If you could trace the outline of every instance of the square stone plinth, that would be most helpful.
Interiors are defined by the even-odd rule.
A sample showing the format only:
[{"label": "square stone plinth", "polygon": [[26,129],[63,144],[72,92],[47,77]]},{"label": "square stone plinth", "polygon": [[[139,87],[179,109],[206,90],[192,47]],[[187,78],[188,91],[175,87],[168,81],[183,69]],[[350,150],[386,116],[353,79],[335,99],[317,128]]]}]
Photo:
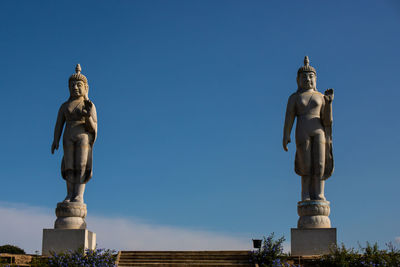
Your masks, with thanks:
[{"label": "square stone plinth", "polygon": [[337,244],[337,237],[336,228],[323,228],[307,229],[303,229],[291,228],[291,256],[300,256],[321,255],[329,253],[331,248]]},{"label": "square stone plinth", "polygon": [[43,229],[42,255],[49,255],[53,252],[60,253],[60,252],[75,251],[81,248],[86,249],[95,249],[96,245],[96,234],[86,229]]}]

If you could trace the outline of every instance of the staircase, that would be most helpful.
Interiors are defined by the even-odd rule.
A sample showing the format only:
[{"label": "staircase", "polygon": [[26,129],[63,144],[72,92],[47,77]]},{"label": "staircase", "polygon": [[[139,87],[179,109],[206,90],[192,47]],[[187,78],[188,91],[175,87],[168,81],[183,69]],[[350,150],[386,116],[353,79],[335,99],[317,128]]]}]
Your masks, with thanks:
[{"label": "staircase", "polygon": [[191,267],[189,266],[198,267],[202,266],[209,267],[216,267],[220,266],[229,267],[254,267],[254,264],[250,264],[249,259],[249,251],[119,251],[116,263],[118,267],[133,266],[137,266],[176,267]]}]

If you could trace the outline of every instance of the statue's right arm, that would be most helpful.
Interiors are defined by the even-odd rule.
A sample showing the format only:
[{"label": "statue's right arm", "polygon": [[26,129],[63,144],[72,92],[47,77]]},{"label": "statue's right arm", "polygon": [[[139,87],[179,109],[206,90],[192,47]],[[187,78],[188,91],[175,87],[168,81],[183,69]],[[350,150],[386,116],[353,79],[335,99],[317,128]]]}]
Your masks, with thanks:
[{"label": "statue's right arm", "polygon": [[64,105],[62,105],[59,110],[55,127],[54,132],[54,138],[53,143],[51,149],[51,153],[54,154],[54,150],[57,150],[59,146],[59,143],[64,125],[65,121],[64,110]]},{"label": "statue's right arm", "polygon": [[295,113],[296,93],[290,96],[287,105],[283,135],[283,147],[285,151],[288,151],[287,145],[291,142],[290,135],[293,125],[296,113]]}]

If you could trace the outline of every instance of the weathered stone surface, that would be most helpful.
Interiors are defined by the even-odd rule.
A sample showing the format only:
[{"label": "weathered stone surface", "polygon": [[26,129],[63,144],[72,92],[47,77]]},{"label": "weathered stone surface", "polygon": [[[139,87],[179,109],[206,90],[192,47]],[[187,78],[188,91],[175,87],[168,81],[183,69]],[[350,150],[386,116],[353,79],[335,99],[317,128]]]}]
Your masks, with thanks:
[{"label": "weathered stone surface", "polygon": [[57,204],[56,212],[57,218],[55,222],[55,229],[86,229],[86,224],[85,219],[87,212],[86,208],[86,204],[81,203],[77,202],[61,202]]},{"label": "weathered stone surface", "polygon": [[[4,264],[5,263],[13,263],[12,267],[13,266],[30,266],[33,256],[32,255],[18,254],[0,253],[0,262]],[[1,265],[4,266],[11,266],[9,265]]]},{"label": "weathered stone surface", "polygon": [[330,202],[329,201],[315,200],[311,200],[307,201],[304,201],[298,202],[298,215],[301,216],[309,216],[318,215],[329,216],[330,212],[330,205],[329,207]]},{"label": "weathered stone surface", "polygon": [[330,228],[331,226],[330,220],[328,216],[329,216],[330,212],[329,201],[315,200],[311,200],[305,201],[298,202],[298,214],[300,217],[298,221],[298,229],[319,228]]},{"label": "weathered stone surface", "polygon": [[89,88],[87,78],[82,74],[79,63],[76,67],[76,73],[72,74],[69,80],[69,86],[70,96],[68,100],[62,104],[59,110],[54,131],[54,139],[51,148],[52,153],[58,149],[60,140],[65,123],[65,128],[63,136],[63,145],[64,155],[62,160],[61,169],[62,177],[66,180],[67,190],[67,195],[63,202],[75,202],[84,203],[84,197],[85,186],[92,176],[92,172],[93,146],[97,136],[97,115],[95,105],[89,100],[88,93]]},{"label": "weathered stone surface", "polygon": [[86,204],[84,204],[84,193],[86,184],[92,177],[93,146],[97,136],[97,115],[95,106],[89,99],[88,94],[89,88],[87,78],[81,72],[81,67],[78,63],[75,70],[76,73],[72,74],[69,79],[69,88],[70,96],[68,100],[62,104],[59,110],[54,131],[54,139],[51,148],[51,153],[58,149],[60,139],[63,133],[63,149],[64,153],[61,164],[61,173],[66,182],[67,194],[63,202],[58,203],[55,211],[57,218],[54,224],[54,229],[43,229],[42,251],[43,255],[49,255],[49,251],[60,252],[82,248],[87,249],[94,249],[96,244],[96,234],[86,230],[87,226],[85,220],[87,213]]},{"label": "weathered stone surface", "polygon": [[59,202],[61,203],[57,203],[56,214],[57,217],[80,217],[85,218],[87,214],[86,204],[75,202]]},{"label": "weathered stone surface", "polygon": [[250,251],[119,251],[116,263],[119,267],[138,266],[142,267],[146,266],[179,267],[193,267],[197,266],[210,267],[219,267],[223,266],[228,267],[255,267],[254,263],[250,263],[251,255]]},{"label": "weathered stone surface", "polygon": [[294,120],[297,119],[296,128],[296,148],[295,169],[296,173],[302,177],[301,181],[302,187],[301,200],[325,200],[324,192],[325,180],[331,176],[333,171],[332,136],[332,103],[334,96],[333,89],[326,90],[325,94],[321,94],[316,87],[316,70],[310,66],[308,57],[305,57],[304,66],[298,70],[297,78],[298,90],[290,96],[288,101],[284,126],[283,141],[283,147],[285,151],[289,151],[287,146],[291,141],[290,136]]},{"label": "weathered stone surface", "polygon": [[42,255],[48,255],[52,252],[61,253],[59,252],[75,251],[81,248],[86,249],[95,249],[96,243],[96,234],[92,232],[85,229],[43,229]]},{"label": "weathered stone surface", "polygon": [[330,206],[324,195],[325,180],[333,174],[334,166],[332,147],[332,104],[334,97],[334,89],[327,89],[324,94],[317,91],[316,84],[316,69],[309,65],[309,60],[307,55],[304,60],[304,66],[300,67],[297,73],[297,91],[290,96],[287,105],[282,142],[284,150],[288,151],[288,145],[291,141],[290,135],[295,119],[297,120],[295,133],[296,141],[295,171],[301,178],[301,200],[298,204],[298,229],[292,229],[291,234],[292,255],[317,255],[328,253],[331,246],[336,244],[336,228],[331,228],[331,223],[329,218]]},{"label": "weathered stone surface", "polygon": [[291,228],[291,256],[302,256],[321,255],[330,253],[330,248],[336,245],[337,241],[336,228],[305,229],[301,229]]}]

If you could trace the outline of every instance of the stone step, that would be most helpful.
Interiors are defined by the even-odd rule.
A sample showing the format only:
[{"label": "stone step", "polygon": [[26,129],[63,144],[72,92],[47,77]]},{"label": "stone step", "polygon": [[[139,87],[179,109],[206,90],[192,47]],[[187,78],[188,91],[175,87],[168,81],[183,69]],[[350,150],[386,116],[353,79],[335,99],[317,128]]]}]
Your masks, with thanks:
[{"label": "stone step", "polygon": [[232,264],[228,263],[220,264],[221,263],[216,264],[194,263],[186,263],[188,264],[180,263],[174,263],[170,264],[164,263],[131,263],[127,264],[118,264],[118,267],[122,267],[139,266],[148,266],[167,267],[198,267],[202,266],[211,267],[221,267],[219,266],[228,267],[253,267],[253,265],[245,264]]},{"label": "stone step", "polygon": [[161,255],[170,254],[177,255],[181,254],[190,255],[247,255],[251,252],[250,251],[244,250],[232,250],[224,251],[226,250],[218,251],[220,250],[202,251],[193,251],[189,250],[185,251],[177,251],[173,250],[169,251],[161,251],[157,250],[153,251],[149,251],[145,250],[147,251],[119,251],[125,255]]},{"label": "stone step", "polygon": [[189,266],[200,266],[215,267],[219,266],[232,267],[247,267],[254,266],[249,263],[249,251],[119,251],[117,261],[118,266],[124,267],[127,266],[155,266],[160,267],[164,266],[169,267],[174,266],[178,267]]},{"label": "stone step", "polygon": [[137,255],[124,255],[124,258],[131,258],[148,259],[155,258],[160,259],[158,258],[169,259],[185,259],[189,258],[208,259],[216,259],[224,260],[222,259],[233,260],[231,259],[243,260],[248,259],[249,255],[195,255],[175,254],[169,254],[149,255],[143,255],[139,254]]},{"label": "stone step", "polygon": [[119,260],[120,263],[125,262],[145,262],[152,263],[161,261],[164,262],[169,263],[173,262],[182,263],[191,262],[195,262],[214,263],[212,262],[219,263],[247,263],[248,261],[247,259],[237,260],[233,259],[233,260],[226,259],[220,260],[222,259],[189,259],[191,258],[184,259],[159,259],[155,258],[151,259],[140,258],[136,259],[134,258],[126,259],[128,258],[123,258]]}]

